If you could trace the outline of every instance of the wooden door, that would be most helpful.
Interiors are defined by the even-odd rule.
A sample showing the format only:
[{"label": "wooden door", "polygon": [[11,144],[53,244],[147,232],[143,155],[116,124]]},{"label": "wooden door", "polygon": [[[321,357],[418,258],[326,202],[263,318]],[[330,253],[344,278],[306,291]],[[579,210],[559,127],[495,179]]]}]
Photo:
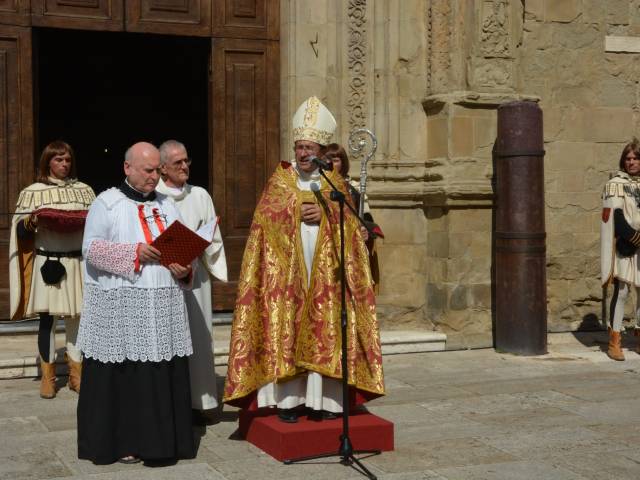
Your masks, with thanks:
[{"label": "wooden door", "polygon": [[0,318],[5,319],[9,317],[9,292],[8,257],[11,216],[5,213],[13,212],[20,190],[32,182],[34,173],[33,114],[32,91],[32,69],[31,62],[32,54],[31,33],[29,27],[0,25],[0,173],[0,213]]},{"label": "wooden door", "polygon": [[127,0],[126,30],[132,32],[142,32],[191,36],[211,36],[211,0]]},{"label": "wooden door", "polygon": [[279,36],[279,0],[213,0],[214,14],[213,35],[221,37],[267,39],[277,40]]},{"label": "wooden door", "polygon": [[0,24],[19,25],[29,25],[31,22],[29,0],[0,0]]},{"label": "wooden door", "polygon": [[32,0],[32,24],[38,26],[64,28],[74,28],[86,30],[119,31],[124,29],[124,0]]},{"label": "wooden door", "polygon": [[279,62],[277,42],[261,40],[214,39],[212,51],[211,102],[211,122],[212,156],[210,160],[210,172],[215,206],[221,217],[220,227],[225,246],[230,283],[214,282],[214,310],[230,309],[234,307],[237,284],[243,252],[256,205],[266,181],[279,161]]}]

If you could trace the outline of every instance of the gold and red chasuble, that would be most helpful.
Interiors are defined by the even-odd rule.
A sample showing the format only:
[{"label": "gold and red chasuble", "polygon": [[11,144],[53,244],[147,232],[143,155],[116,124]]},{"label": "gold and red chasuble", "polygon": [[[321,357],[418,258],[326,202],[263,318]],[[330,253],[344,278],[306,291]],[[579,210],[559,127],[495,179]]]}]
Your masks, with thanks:
[{"label": "gold and red chasuble", "polygon": [[[282,162],[269,180],[255,211],[242,263],[230,343],[229,361],[223,401],[247,408],[254,398],[256,390],[271,382],[284,382],[309,370],[337,379],[342,378],[341,359],[341,331],[339,204],[329,199],[330,187],[323,178],[320,192],[301,191],[297,185],[297,172],[290,163]],[[384,394],[382,359],[373,285],[368,259],[368,252],[361,235],[357,218],[345,207],[345,257],[347,288],[346,298],[348,321],[348,383],[355,388],[359,400],[372,398]],[[302,248],[300,226],[302,202],[316,201],[324,211],[319,229],[309,287]],[[337,173],[331,172],[330,177],[334,184],[344,190],[344,183]]]}]

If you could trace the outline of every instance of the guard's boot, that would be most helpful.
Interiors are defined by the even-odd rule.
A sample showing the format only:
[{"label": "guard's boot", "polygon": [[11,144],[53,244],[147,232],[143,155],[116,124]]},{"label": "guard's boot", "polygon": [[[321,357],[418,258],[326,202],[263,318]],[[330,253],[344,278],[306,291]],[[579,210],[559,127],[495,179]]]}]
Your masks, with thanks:
[{"label": "guard's boot", "polygon": [[621,332],[617,332],[609,328],[609,341],[607,355],[612,359],[618,361],[624,361],[625,359],[621,346]]},{"label": "guard's boot", "polygon": [[638,337],[637,338],[636,348],[636,352],[640,354],[640,328],[635,328],[634,331],[634,336]]},{"label": "guard's boot", "polygon": [[65,354],[65,359],[67,363],[68,367],[68,387],[73,391],[80,394],[82,363],[73,361],[66,352]]},{"label": "guard's boot", "polygon": [[40,389],[40,397],[47,399],[53,399],[56,395],[56,383],[55,385],[56,378],[55,371],[56,367],[55,362],[51,363],[41,361],[41,371],[42,373]]}]

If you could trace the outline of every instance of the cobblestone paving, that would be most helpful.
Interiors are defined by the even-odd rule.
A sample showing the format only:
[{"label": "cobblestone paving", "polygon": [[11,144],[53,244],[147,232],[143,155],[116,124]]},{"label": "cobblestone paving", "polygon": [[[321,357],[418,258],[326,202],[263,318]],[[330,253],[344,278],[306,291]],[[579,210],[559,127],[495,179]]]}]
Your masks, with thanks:
[{"label": "cobblestone paving", "polygon": [[[371,411],[394,422],[396,451],[364,459],[365,465],[381,479],[467,480],[473,479],[500,480],[529,479],[542,480],[620,480],[640,478],[640,416],[637,409],[640,392],[640,355],[626,349],[627,362],[612,362],[602,352],[607,338],[601,333],[575,335],[569,334],[550,334],[550,354],[539,357],[519,357],[494,351],[490,349],[386,356],[384,365],[389,395],[368,404]],[[34,379],[0,380],[0,480],[37,479],[276,479],[335,480],[364,478],[354,470],[328,459],[319,464],[283,465],[246,442],[234,439],[237,415],[235,410],[225,407],[220,422],[199,431],[200,443],[197,459],[162,468],[149,468],[140,464],[99,466],[77,459],[75,420],[76,396],[64,387],[53,401],[38,398],[38,381]]]}]

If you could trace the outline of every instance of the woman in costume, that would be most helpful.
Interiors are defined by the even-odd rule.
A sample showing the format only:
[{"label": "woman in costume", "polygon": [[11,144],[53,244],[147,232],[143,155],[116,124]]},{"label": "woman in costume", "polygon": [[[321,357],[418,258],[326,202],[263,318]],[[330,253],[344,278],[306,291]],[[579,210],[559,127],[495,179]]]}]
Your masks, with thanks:
[{"label": "woman in costume", "polygon": [[66,342],[66,357],[69,373],[68,387],[79,393],[81,377],[81,354],[76,345],[76,340],[82,303],[82,290],[81,251],[84,223],[88,208],[95,196],[91,187],[77,180],[74,153],[70,145],[62,141],[54,141],[45,147],[40,158],[37,180],[20,193],[12,223],[9,260],[11,320],[39,315],[38,349],[41,360],[42,378],[40,388],[40,397],[50,399],[56,397],[55,372],[55,328],[56,318],[61,317],[65,320]]},{"label": "woman in costume", "polygon": [[[635,138],[623,148],[619,163],[619,171],[605,185],[603,193],[603,205],[601,231],[601,261],[603,285],[613,284],[613,291],[610,307],[608,357],[620,361],[625,359],[621,345],[622,320],[631,285],[636,288],[636,294],[640,293],[640,277],[638,251],[640,243],[640,142]],[[637,304],[636,309],[636,335],[638,335],[638,315],[640,311]],[[640,344],[636,350],[640,354]]]}]

